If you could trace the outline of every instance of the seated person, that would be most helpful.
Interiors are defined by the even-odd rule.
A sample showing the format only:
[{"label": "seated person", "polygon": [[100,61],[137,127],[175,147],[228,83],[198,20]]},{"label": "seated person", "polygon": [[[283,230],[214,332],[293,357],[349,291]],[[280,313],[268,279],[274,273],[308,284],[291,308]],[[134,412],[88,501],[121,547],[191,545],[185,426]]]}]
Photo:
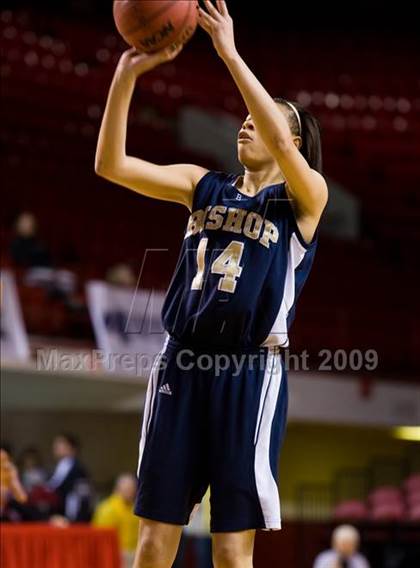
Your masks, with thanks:
[{"label": "seated person", "polygon": [[100,527],[112,527],[116,529],[118,533],[121,549],[126,553],[134,553],[137,542],[139,521],[133,512],[134,501],[136,493],[137,484],[136,479],[133,475],[126,473],[119,476],[116,481],[113,492],[108,498],[99,503],[94,514],[93,521],[94,525]]},{"label": "seated person", "polygon": [[332,549],[321,553],[316,559],[314,564],[314,568],[369,568],[369,564],[365,557],[357,552],[359,547],[360,537],[357,529],[350,525],[341,525],[334,530],[332,536]]}]

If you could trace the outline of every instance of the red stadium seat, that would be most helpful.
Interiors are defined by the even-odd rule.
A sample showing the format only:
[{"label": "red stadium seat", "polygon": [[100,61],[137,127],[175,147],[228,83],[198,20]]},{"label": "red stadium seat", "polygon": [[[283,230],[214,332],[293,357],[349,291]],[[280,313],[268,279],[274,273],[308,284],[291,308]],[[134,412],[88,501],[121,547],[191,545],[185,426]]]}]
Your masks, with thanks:
[{"label": "red stadium seat", "polygon": [[370,514],[370,519],[376,521],[402,521],[406,516],[406,510],[403,503],[393,502],[394,503],[388,502],[390,503],[383,503],[379,505],[373,507]]},{"label": "red stadium seat", "polygon": [[409,477],[405,480],[403,485],[405,490],[408,492],[413,492],[419,493],[420,491],[420,473],[414,473]]},{"label": "red stadium seat", "polygon": [[360,521],[368,519],[368,510],[364,502],[355,500],[347,501],[341,503],[335,507],[333,514],[335,520],[347,520]]}]

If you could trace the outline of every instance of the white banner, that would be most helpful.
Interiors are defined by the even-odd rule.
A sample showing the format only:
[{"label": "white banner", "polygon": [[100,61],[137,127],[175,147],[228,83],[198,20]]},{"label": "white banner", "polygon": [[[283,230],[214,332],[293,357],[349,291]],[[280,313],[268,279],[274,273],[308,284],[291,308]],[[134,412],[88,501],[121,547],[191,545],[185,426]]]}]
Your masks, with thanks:
[{"label": "white banner", "polygon": [[155,291],[127,289],[99,281],[92,281],[87,283],[87,293],[88,305],[98,348],[103,353],[97,354],[96,358],[104,369],[111,372],[127,373],[148,376],[157,355],[162,348],[166,335],[161,320],[161,311],[164,299],[164,293]]},{"label": "white banner", "polygon": [[24,360],[29,358],[30,352],[26,330],[24,326],[20,305],[15,282],[13,274],[7,270],[1,270],[0,274],[1,300],[1,360]]}]

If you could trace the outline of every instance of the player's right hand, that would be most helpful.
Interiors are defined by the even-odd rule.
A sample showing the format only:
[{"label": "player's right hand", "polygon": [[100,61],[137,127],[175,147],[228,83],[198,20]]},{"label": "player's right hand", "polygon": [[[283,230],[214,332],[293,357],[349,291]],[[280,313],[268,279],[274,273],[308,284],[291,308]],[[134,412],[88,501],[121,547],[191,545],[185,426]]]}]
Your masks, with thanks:
[{"label": "player's right hand", "polygon": [[123,53],[119,61],[117,68],[117,73],[124,76],[135,79],[142,74],[165,62],[171,61],[179,54],[183,47],[183,44],[174,44],[169,47],[152,54],[140,53],[135,48],[131,48]]}]

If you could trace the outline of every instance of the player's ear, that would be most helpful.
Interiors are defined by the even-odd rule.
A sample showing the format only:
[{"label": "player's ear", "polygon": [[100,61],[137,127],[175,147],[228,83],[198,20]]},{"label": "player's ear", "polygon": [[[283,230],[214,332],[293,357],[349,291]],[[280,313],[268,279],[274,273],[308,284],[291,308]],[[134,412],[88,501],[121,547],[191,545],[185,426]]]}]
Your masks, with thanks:
[{"label": "player's ear", "polygon": [[300,150],[300,149],[302,146],[302,138],[299,136],[295,136],[293,139],[293,141],[297,148]]}]

